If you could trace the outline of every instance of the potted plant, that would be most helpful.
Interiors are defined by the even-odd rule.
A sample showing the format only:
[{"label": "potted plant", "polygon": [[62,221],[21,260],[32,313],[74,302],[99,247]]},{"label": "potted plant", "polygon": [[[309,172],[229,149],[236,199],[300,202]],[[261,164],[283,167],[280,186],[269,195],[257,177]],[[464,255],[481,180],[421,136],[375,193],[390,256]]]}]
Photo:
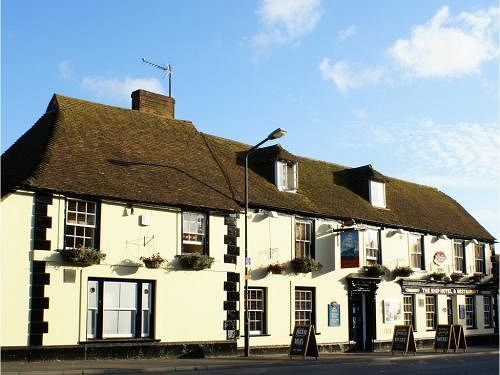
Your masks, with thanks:
[{"label": "potted plant", "polygon": [[154,254],[149,257],[140,257],[140,260],[143,261],[144,265],[148,268],[155,269],[159,268],[165,261],[166,260],[162,258],[159,253],[155,253],[157,254]]},{"label": "potted plant", "polygon": [[269,264],[267,268],[268,273],[277,274],[282,274],[286,269],[286,264],[274,263],[273,264]]},{"label": "potted plant", "polygon": [[323,265],[319,262],[310,257],[297,257],[299,258],[294,258],[291,262],[292,269],[293,269],[295,273],[306,273],[320,271]]},{"label": "potted plant", "polygon": [[88,247],[81,246],[76,248],[71,248],[60,250],[58,250],[64,262],[71,263],[77,266],[86,267],[95,264],[99,264],[101,260],[105,258],[106,254],[102,253],[97,249],[92,248]]},{"label": "potted plant", "polygon": [[461,273],[457,272],[453,273],[450,276],[451,281],[456,282],[463,278],[465,276]]},{"label": "potted plant", "polygon": [[214,258],[204,254],[196,253],[189,254],[185,254],[177,255],[175,257],[183,269],[201,270],[212,267],[211,266],[214,261]]},{"label": "potted plant", "polygon": [[388,268],[382,265],[378,264],[374,265],[368,266],[363,267],[363,272],[364,276],[371,277],[381,277],[389,274],[389,272]]},{"label": "potted plant", "polygon": [[444,272],[434,272],[427,275],[427,279],[430,281],[440,281],[444,279],[446,275]]},{"label": "potted plant", "polygon": [[392,275],[394,278],[399,277],[407,277],[412,275],[414,271],[408,266],[398,266],[392,270]]}]

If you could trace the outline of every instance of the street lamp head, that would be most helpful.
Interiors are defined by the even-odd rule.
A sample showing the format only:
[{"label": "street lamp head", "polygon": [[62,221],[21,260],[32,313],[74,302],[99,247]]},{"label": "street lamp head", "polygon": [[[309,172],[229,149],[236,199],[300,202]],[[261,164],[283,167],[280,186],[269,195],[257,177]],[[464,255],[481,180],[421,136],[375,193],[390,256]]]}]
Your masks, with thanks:
[{"label": "street lamp head", "polygon": [[286,134],[286,130],[279,128],[275,130],[268,135],[267,139],[270,140],[276,139],[281,137],[285,135]]}]

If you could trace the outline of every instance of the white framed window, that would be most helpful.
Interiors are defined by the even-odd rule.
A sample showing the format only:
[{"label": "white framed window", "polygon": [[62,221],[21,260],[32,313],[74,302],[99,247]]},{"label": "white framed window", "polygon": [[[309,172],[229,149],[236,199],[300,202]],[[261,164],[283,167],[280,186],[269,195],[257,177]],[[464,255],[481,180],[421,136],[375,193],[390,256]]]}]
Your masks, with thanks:
[{"label": "white framed window", "polygon": [[376,181],[370,180],[369,185],[369,189],[370,201],[373,206],[381,208],[386,208],[385,183]]},{"label": "white framed window", "polygon": [[475,272],[480,273],[485,273],[485,244],[483,243],[479,243],[474,245],[475,270]]},{"label": "white framed window", "polygon": [[206,239],[206,215],[201,213],[189,212],[182,212],[183,223],[182,230],[183,230],[182,239],[182,253],[199,253],[204,254],[207,252]]},{"label": "white framed window", "polygon": [[248,302],[249,324],[249,330],[250,334],[266,334],[266,293],[265,288],[259,288],[249,287],[248,290]]},{"label": "white framed window", "polygon": [[426,329],[429,330],[435,330],[437,325],[437,316],[436,295],[425,295],[426,320]]},{"label": "white framed window", "polygon": [[473,296],[466,296],[465,299],[465,303],[466,323],[466,327],[470,329],[472,329],[476,327],[475,311],[475,297]]},{"label": "white framed window", "polygon": [[296,219],[295,222],[295,257],[299,258],[302,257],[313,257],[313,238],[312,233],[313,229],[312,220]]},{"label": "white framed window", "polygon": [[493,327],[492,314],[492,300],[491,296],[483,296],[484,314],[484,326],[485,328],[489,328]]},{"label": "white framed window", "polygon": [[295,287],[295,325],[315,325],[314,316],[314,289],[310,288],[303,288]]},{"label": "white framed window", "polygon": [[413,329],[416,330],[415,325],[414,314],[415,304],[415,296],[413,295],[404,295],[403,298],[403,309],[404,325],[409,326],[413,326]]},{"label": "white framed window", "polygon": [[410,267],[414,269],[425,269],[423,249],[423,236],[419,234],[410,234],[408,237],[409,245]]},{"label": "white framed window", "polygon": [[103,289],[103,338],[130,337],[135,337],[135,325],[137,310],[137,288],[135,283],[119,282],[113,282],[105,281]]},{"label": "white framed window", "polygon": [[297,163],[293,163],[284,161],[276,161],[276,184],[277,188],[281,191],[290,192],[296,192],[298,185],[298,172]]},{"label": "white framed window", "polygon": [[465,253],[464,250],[465,246],[465,242],[462,240],[454,240],[454,256],[453,261],[454,271],[457,272],[466,273],[465,270],[465,256],[464,258]]},{"label": "white framed window", "polygon": [[368,229],[364,232],[365,246],[365,262],[368,266],[377,264],[379,260],[379,234],[378,230],[372,229]]},{"label": "white framed window", "polygon": [[92,248],[95,246],[95,242],[97,211],[97,204],[94,202],[77,199],[67,198],[66,203],[65,228],[65,247],[70,248],[87,247]]}]

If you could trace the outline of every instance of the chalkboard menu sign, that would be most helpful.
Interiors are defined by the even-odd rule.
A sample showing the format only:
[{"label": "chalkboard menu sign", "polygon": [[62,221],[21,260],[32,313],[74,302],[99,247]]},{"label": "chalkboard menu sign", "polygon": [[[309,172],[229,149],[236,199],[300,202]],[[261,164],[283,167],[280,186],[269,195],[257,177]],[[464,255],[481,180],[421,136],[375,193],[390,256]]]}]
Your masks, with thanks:
[{"label": "chalkboard menu sign", "polygon": [[395,351],[400,351],[403,355],[410,352],[416,353],[416,346],[414,337],[413,333],[413,329],[411,325],[407,326],[401,325],[396,325],[394,328],[393,340],[392,345],[391,352],[393,355]]},{"label": "chalkboard menu sign", "polygon": [[435,351],[439,350],[443,350],[443,352],[447,352],[450,349],[456,349],[456,344],[455,333],[452,325],[438,325],[436,330],[434,343],[434,347]]},{"label": "chalkboard menu sign", "polygon": [[455,351],[458,349],[463,349],[465,353],[466,349],[467,351],[467,346],[463,328],[462,325],[453,325],[453,329],[455,337],[456,342],[456,346]]},{"label": "chalkboard menu sign", "polygon": [[290,357],[295,355],[297,356],[301,356],[304,358],[307,356],[311,356],[317,359],[319,355],[316,341],[315,337],[315,333],[314,326],[310,325],[295,325],[293,333],[289,353]]}]

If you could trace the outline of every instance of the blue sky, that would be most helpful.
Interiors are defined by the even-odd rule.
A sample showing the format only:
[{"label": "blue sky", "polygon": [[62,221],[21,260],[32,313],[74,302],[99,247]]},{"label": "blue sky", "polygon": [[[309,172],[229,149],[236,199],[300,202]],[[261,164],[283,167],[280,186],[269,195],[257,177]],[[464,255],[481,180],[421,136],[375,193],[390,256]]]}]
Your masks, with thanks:
[{"label": "blue sky", "polygon": [[500,167],[498,2],[494,1],[339,1],[312,0],[264,1],[135,1],[125,0],[49,1],[3,0],[2,7],[1,147],[3,152],[42,115],[53,93],[130,108],[130,92],[138,88],[166,93],[168,84],[159,71],[141,62],[142,56],[158,64],[173,64],[173,95],[176,100],[176,117],[193,121],[199,130],[250,144],[256,143],[277,127],[284,127],[289,133],[279,142],[292,153],[355,167],[370,164],[383,174],[433,186],[454,198],[479,220],[495,237],[500,238],[499,207]]}]

